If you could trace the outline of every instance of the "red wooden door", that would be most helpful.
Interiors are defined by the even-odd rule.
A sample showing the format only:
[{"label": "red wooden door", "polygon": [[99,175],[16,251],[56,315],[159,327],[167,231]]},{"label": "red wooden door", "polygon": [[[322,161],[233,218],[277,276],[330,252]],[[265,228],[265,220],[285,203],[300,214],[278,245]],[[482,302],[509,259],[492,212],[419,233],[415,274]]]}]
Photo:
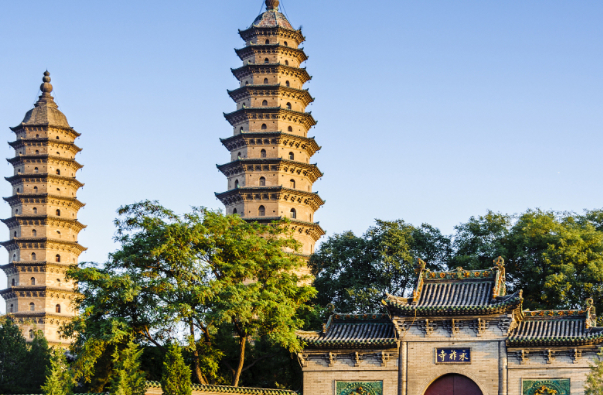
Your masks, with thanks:
[{"label": "red wooden door", "polygon": [[470,379],[464,376],[456,374],[448,374],[439,378],[431,384],[425,392],[425,395],[482,395],[482,393],[478,386]]}]

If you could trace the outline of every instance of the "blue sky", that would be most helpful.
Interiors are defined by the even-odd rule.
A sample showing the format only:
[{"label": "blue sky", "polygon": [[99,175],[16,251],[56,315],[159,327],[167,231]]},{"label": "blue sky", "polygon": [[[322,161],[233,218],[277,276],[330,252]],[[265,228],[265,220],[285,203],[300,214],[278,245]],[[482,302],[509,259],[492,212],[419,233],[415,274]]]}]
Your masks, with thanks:
[{"label": "blue sky", "polygon": [[[323,148],[314,158],[325,175],[314,187],[328,203],[315,216],[329,235],[347,230],[362,234],[376,219],[403,219],[414,224],[429,223],[451,234],[455,225],[489,209],[513,214],[532,208],[579,211],[602,207],[603,127],[603,1],[420,1],[416,0],[352,1],[282,0],[292,25],[303,26],[309,58],[305,65],[313,78],[306,86],[317,100],[307,108],[319,122],[311,132]],[[4,1],[0,13],[0,127],[4,141],[14,140],[8,127],[17,125],[36,100],[43,70],[50,70],[56,100],[73,127],[83,135],[76,143],[84,149],[77,160],[85,166],[77,178],[86,184],[78,197],[87,204],[79,219],[89,227],[80,234],[80,242],[90,249],[80,258],[84,261],[103,261],[113,248],[113,219],[119,205],[152,198],[180,213],[192,206],[222,207],[213,192],[226,190],[226,180],[214,165],[228,161],[228,153],[218,140],[232,132],[222,113],[235,109],[225,90],[237,86],[229,68],[241,65],[233,50],[244,45],[236,30],[249,26],[261,8],[262,0],[183,1]],[[8,181],[0,184],[2,196],[11,195]],[[0,206],[1,217],[9,217],[9,205]],[[8,162],[2,167],[5,177],[13,173]],[[9,146],[4,144],[4,157],[14,156]]]}]

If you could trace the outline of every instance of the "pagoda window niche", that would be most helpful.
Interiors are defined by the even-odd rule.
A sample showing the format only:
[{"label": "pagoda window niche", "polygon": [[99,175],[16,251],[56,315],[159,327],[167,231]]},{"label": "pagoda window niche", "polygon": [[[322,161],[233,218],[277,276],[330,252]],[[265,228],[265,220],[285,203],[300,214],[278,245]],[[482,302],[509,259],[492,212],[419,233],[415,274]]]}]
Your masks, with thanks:
[{"label": "pagoda window niche", "polygon": [[55,262],[59,263],[60,261],[61,263],[61,257],[58,253],[55,257]]},{"label": "pagoda window niche", "polygon": [[33,276],[30,280],[30,285],[36,285],[36,280]]},{"label": "pagoda window niche", "polygon": [[287,60],[285,60],[285,65],[289,66],[287,65],[289,65],[289,61]]},{"label": "pagoda window niche", "polygon": [[267,100],[265,100],[262,102],[262,106],[268,106],[268,104]]},{"label": "pagoda window niche", "polygon": [[38,167],[35,167],[34,169],[34,173],[38,173],[39,171]]},{"label": "pagoda window niche", "polygon": [[265,149],[262,149],[260,153],[261,158],[266,158],[267,154]]},{"label": "pagoda window niche", "polygon": [[269,63],[269,59],[267,58],[265,58],[264,63],[267,64]]},{"label": "pagoda window niche", "polygon": [[[35,305],[32,301],[29,305],[30,307],[30,311],[35,311]],[[31,330],[30,333],[33,333]]]},{"label": "pagoda window niche", "polygon": [[265,78],[264,80],[264,84],[268,84],[269,82],[268,78]]},{"label": "pagoda window niche", "polygon": [[36,195],[38,192],[38,187],[36,186],[34,186],[33,190]]},{"label": "pagoda window niche", "polygon": [[262,206],[259,206],[258,212],[259,216],[264,217],[265,215],[265,208],[262,204]]},{"label": "pagoda window niche", "polygon": [[61,313],[61,305],[59,304],[58,303],[55,307],[55,312],[57,313]]},{"label": "pagoda window niche", "polygon": [[56,175],[60,175],[61,174],[59,169],[56,170]]},{"label": "pagoda window niche", "polygon": [[234,184],[234,188],[237,189],[239,188],[239,181],[237,180],[235,180]]},{"label": "pagoda window niche", "polygon": [[60,209],[57,209],[55,213],[56,213],[56,216],[61,216],[61,212]]},{"label": "pagoda window niche", "polygon": [[35,237],[36,237],[37,233],[37,232],[34,228],[32,231],[32,236]]},{"label": "pagoda window niche", "polygon": [[288,42],[286,40],[284,43],[284,46],[288,46]]},{"label": "pagoda window niche", "polygon": [[290,218],[295,219],[296,217],[296,212],[295,208],[292,208],[290,211]]},{"label": "pagoda window niche", "polygon": [[262,124],[261,126],[261,130],[267,130],[267,125],[266,124]]},{"label": "pagoda window niche", "polygon": [[34,333],[33,329],[30,329],[29,332],[29,337],[30,339],[34,339]]},{"label": "pagoda window niche", "polygon": [[235,207],[232,212],[232,214],[237,214],[237,210]]},{"label": "pagoda window niche", "polygon": [[36,214],[37,214],[37,209],[35,206],[33,209],[33,213]]},{"label": "pagoda window niche", "polygon": [[13,286],[17,285],[16,284],[16,283],[15,279],[12,279],[11,284]]},{"label": "pagoda window niche", "polygon": [[293,132],[293,128],[290,126],[289,125],[288,130],[289,132]]},{"label": "pagoda window niche", "polygon": [[294,160],[294,154],[293,152],[289,152],[289,158],[290,160]]},{"label": "pagoda window niche", "polygon": [[259,186],[266,186],[266,179],[264,177],[260,177],[259,182]]},{"label": "pagoda window niche", "polygon": [[294,179],[291,179],[290,182],[290,188],[294,189],[296,185],[296,183]]},{"label": "pagoda window niche", "polygon": [[34,261],[36,260],[36,255],[37,254],[33,253],[31,255],[31,260]]},{"label": "pagoda window niche", "polygon": [[9,310],[10,314],[11,313],[15,312],[13,310],[13,304],[11,304]]}]

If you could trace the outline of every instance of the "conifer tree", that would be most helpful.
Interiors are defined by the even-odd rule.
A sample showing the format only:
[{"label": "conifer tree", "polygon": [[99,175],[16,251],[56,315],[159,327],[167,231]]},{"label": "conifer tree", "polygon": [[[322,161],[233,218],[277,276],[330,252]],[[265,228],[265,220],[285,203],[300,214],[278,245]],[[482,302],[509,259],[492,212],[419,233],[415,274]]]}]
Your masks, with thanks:
[{"label": "conifer tree", "polygon": [[50,365],[47,371],[46,383],[41,388],[44,395],[71,395],[73,387],[73,380],[70,373],[64,350],[59,348],[51,349]]},{"label": "conifer tree", "polygon": [[597,359],[594,365],[591,365],[591,371],[587,377],[587,380],[585,388],[585,395],[603,395],[603,349],[599,354]]},{"label": "conifer tree", "polygon": [[162,390],[164,395],[191,395],[192,390],[191,385],[191,370],[185,363],[181,353],[180,347],[176,344],[171,344],[165,357],[163,365],[161,384]]},{"label": "conifer tree", "polygon": [[123,350],[116,349],[113,355],[114,365],[114,369],[109,392],[113,395],[144,395],[146,382],[144,375],[140,368],[140,357],[143,351],[138,345],[131,340]]}]

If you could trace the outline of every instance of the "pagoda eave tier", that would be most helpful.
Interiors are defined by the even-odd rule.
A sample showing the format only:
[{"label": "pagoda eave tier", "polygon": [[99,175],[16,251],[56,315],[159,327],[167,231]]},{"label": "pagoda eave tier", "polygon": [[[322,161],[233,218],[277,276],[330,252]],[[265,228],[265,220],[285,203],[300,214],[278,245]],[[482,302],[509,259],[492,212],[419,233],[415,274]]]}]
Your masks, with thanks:
[{"label": "pagoda eave tier", "polygon": [[31,124],[25,124],[21,123],[21,124],[15,127],[10,127],[11,131],[16,133],[20,131],[20,130],[24,128],[32,130],[38,127],[43,127],[51,129],[56,129],[65,131],[70,133],[76,137],[82,136],[71,127],[66,127],[47,123]]},{"label": "pagoda eave tier", "polygon": [[235,49],[236,53],[242,61],[245,58],[253,55],[262,54],[278,54],[297,58],[300,63],[305,61],[309,58],[305,53],[302,48],[295,48],[287,46],[281,45],[280,43],[274,44],[253,44],[253,43],[248,46],[244,47],[240,49]]},{"label": "pagoda eave tier", "polygon": [[262,172],[267,171],[285,172],[294,175],[302,175],[308,177],[312,183],[324,175],[315,164],[311,164],[280,158],[266,158],[252,159],[243,158],[221,165],[217,165],[218,170],[222,172],[226,177],[241,174],[248,172],[258,171]]},{"label": "pagoda eave tier", "polygon": [[42,182],[46,179],[52,179],[56,181],[62,181],[77,186],[77,188],[82,188],[85,184],[80,182],[74,177],[70,177],[48,174],[29,174],[25,175],[23,174],[19,174],[9,177],[5,177],[5,181],[6,180],[12,184],[10,185],[15,185],[21,182]]},{"label": "pagoda eave tier", "polygon": [[60,224],[64,226],[69,225],[73,228],[78,232],[87,227],[87,226],[81,223],[76,219],[70,219],[62,217],[43,215],[29,215],[25,216],[15,216],[5,219],[0,219],[0,220],[10,228],[17,226],[39,224],[43,225],[50,224]]},{"label": "pagoda eave tier", "polygon": [[49,261],[11,261],[10,263],[0,266],[0,270],[4,270],[6,274],[12,271],[18,271],[18,268],[23,267],[30,267],[30,271],[32,267],[51,267],[67,269],[74,267],[77,267],[77,264],[71,263],[61,263]]},{"label": "pagoda eave tier", "polygon": [[[46,203],[51,199],[69,202],[75,205],[78,210],[86,204],[73,197],[68,197],[59,195],[47,194],[24,194],[18,193],[14,195],[9,197],[4,197],[3,199],[12,206],[13,204],[22,203]],[[39,201],[44,198],[46,200]]]},{"label": "pagoda eave tier", "polygon": [[8,241],[0,242],[0,245],[4,246],[9,251],[20,249],[53,249],[53,247],[64,249],[70,249],[74,251],[84,252],[88,249],[76,242],[65,241],[61,239],[41,238],[32,238],[30,239],[13,239]]},{"label": "pagoda eave tier", "polygon": [[232,90],[227,90],[228,94],[235,102],[252,97],[265,96],[272,96],[287,97],[292,99],[301,101],[306,106],[314,101],[314,99],[309,93],[307,89],[302,90],[284,86],[283,84],[263,85],[248,85]]},{"label": "pagoda eave tier", "polygon": [[69,149],[77,152],[81,152],[83,148],[81,148],[74,144],[74,143],[62,140],[55,140],[46,138],[42,139],[22,139],[13,141],[8,143],[12,148],[17,149],[27,146],[25,143],[30,143],[31,145],[39,143],[44,143],[62,145],[69,147]]},{"label": "pagoda eave tier", "polygon": [[317,124],[317,122],[313,117],[310,112],[301,112],[285,109],[281,107],[255,107],[253,108],[242,108],[230,113],[224,113],[224,116],[231,125],[235,127],[238,123],[253,120],[283,120],[300,123],[308,129]]},{"label": "pagoda eave tier", "polygon": [[[319,222],[314,223],[288,218],[291,223],[290,225],[292,229],[301,232],[305,233],[309,235],[316,241],[322,236],[327,233],[320,227]],[[245,221],[250,222],[267,223],[271,223],[280,221],[285,218],[280,216],[276,216],[274,217],[242,217]]]},{"label": "pagoda eave tier", "polygon": [[265,63],[261,64],[248,64],[236,69],[231,69],[234,76],[239,80],[254,74],[273,74],[290,75],[299,79],[302,84],[308,81],[312,78],[307,72],[305,68],[298,68],[289,66],[279,63]]},{"label": "pagoda eave tier", "polygon": [[73,159],[69,159],[64,157],[59,156],[47,155],[19,155],[12,158],[5,159],[13,166],[23,163],[41,163],[44,161],[53,161],[64,162],[74,166],[78,170],[85,167]]},{"label": "pagoda eave tier", "polygon": [[277,132],[247,132],[243,131],[238,134],[227,138],[221,139],[220,140],[225,147],[230,151],[238,149],[246,146],[267,144],[274,145],[283,145],[293,148],[306,150],[310,156],[321,149],[313,137],[309,138],[279,131]]},{"label": "pagoda eave tier", "polygon": [[265,186],[263,187],[242,187],[221,193],[215,193],[216,197],[226,206],[242,202],[267,200],[272,202],[276,201],[289,202],[300,204],[305,204],[311,207],[314,212],[326,203],[317,193],[309,192],[278,186]]},{"label": "pagoda eave tier", "polygon": [[306,38],[303,35],[301,29],[295,30],[288,29],[281,27],[255,27],[253,26],[242,31],[239,28],[238,32],[242,39],[248,42],[255,38],[259,36],[277,36],[285,38],[294,39],[298,45],[305,41]]}]

